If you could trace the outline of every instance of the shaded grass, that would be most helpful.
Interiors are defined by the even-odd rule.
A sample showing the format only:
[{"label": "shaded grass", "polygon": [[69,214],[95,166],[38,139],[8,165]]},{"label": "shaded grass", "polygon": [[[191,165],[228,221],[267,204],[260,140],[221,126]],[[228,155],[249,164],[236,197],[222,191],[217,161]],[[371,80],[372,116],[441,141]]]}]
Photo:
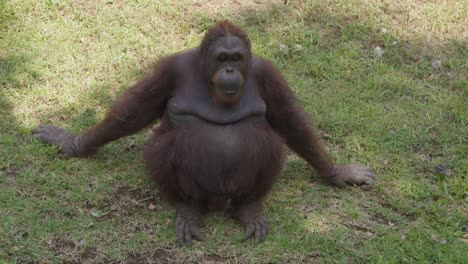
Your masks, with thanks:
[{"label": "shaded grass", "polygon": [[[467,8],[461,1],[298,1],[253,1],[231,2],[225,5],[208,1],[24,1],[0,1],[0,190],[0,260],[7,262],[136,262],[162,261],[195,262],[203,261],[224,262],[435,262],[462,263],[467,257],[467,157],[468,119],[466,111],[468,59],[466,36]],[[179,248],[175,245],[173,209],[158,198],[156,189],[145,176],[140,152],[149,131],[111,143],[90,159],[58,160],[57,151],[31,139],[29,131],[39,124],[50,123],[79,132],[99,121],[119,94],[144,75],[152,62],[161,56],[196,46],[206,30],[215,20],[231,18],[244,28],[251,38],[255,53],[274,61],[282,71],[313,120],[334,159],[340,162],[359,162],[371,164],[380,178],[374,191],[365,192],[352,188],[338,190],[316,181],[315,175],[306,163],[291,154],[285,169],[265,204],[274,229],[265,243],[241,242],[242,228],[219,213],[206,217],[202,231],[206,239],[190,248]],[[436,174],[433,167],[442,163],[451,169],[451,176]],[[279,50],[280,43],[288,45],[291,52],[285,54]],[[385,52],[381,58],[373,51],[380,46]],[[432,67],[434,60],[441,60],[441,68]]]}]

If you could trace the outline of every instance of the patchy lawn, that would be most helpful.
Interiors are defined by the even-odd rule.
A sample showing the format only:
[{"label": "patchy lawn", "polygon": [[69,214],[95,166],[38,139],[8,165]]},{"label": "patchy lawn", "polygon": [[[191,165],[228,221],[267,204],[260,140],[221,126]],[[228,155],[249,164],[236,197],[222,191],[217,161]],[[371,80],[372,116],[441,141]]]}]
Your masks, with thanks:
[{"label": "patchy lawn", "polygon": [[[461,263],[468,258],[467,180],[468,126],[468,6],[464,0],[413,0],[231,1],[224,6],[218,1],[121,1],[65,1],[0,0],[0,263],[93,263],[236,262],[245,263],[286,262]],[[377,187],[368,193],[353,187],[341,190],[322,184],[305,161],[290,153],[284,171],[266,201],[267,212],[272,224],[272,232],[263,244],[239,241],[244,231],[236,222],[215,213],[206,218],[202,230],[206,240],[189,248],[177,246],[174,228],[175,210],[159,199],[157,188],[145,177],[141,151],[149,130],[109,144],[96,155],[88,159],[59,160],[56,156],[58,150],[42,144],[31,137],[30,130],[40,124],[54,124],[79,133],[101,119],[119,94],[146,73],[152,63],[161,56],[197,46],[205,31],[215,20],[230,18],[244,28],[251,38],[256,53],[275,62],[283,72],[313,120],[332,156],[339,162],[361,162],[371,165],[378,175]]]}]

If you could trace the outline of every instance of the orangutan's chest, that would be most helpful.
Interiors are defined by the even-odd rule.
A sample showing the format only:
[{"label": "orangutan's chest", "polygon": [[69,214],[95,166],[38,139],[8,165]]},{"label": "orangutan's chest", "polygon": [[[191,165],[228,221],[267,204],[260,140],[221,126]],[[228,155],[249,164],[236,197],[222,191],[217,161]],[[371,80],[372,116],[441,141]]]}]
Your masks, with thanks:
[{"label": "orangutan's chest", "polygon": [[210,91],[208,87],[186,83],[179,86],[175,91],[167,106],[167,111],[170,121],[175,125],[197,121],[203,121],[214,124],[221,125],[227,125],[236,123],[246,119],[264,119],[266,108],[266,104],[259,94],[256,86],[251,82],[247,82],[238,104],[230,106],[223,106],[217,105],[213,99]]}]

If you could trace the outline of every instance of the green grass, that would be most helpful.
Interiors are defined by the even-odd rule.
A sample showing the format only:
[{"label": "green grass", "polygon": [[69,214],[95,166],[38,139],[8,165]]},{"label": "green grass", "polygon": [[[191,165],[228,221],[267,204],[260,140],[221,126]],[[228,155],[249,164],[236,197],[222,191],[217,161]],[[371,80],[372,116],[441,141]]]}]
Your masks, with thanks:
[{"label": "green grass", "polygon": [[[106,1],[62,1],[0,0],[0,263],[106,263],[110,262],[141,263],[152,261],[196,262],[285,263],[311,262],[342,263],[464,263],[468,258],[467,179],[468,101],[468,6],[465,1],[393,0],[366,1],[362,0],[285,1],[231,1],[224,6],[218,1]],[[379,176],[376,188],[366,193],[354,187],[340,190],[315,181],[316,175],[304,161],[290,154],[284,171],[266,201],[267,212],[272,224],[272,232],[263,244],[239,241],[244,229],[219,213],[206,217],[202,231],[206,240],[189,248],[180,248],[175,244],[174,209],[159,199],[157,189],[145,176],[141,152],[148,131],[111,143],[90,159],[58,160],[56,150],[31,138],[30,130],[40,124],[54,124],[79,133],[101,119],[118,95],[147,72],[152,62],[164,55],[197,46],[206,30],[215,20],[230,18],[244,28],[252,40],[254,52],[275,62],[282,71],[311,117],[333,158],[339,162],[359,162],[370,164]],[[450,176],[436,174],[434,167],[442,163],[452,171]],[[282,43],[289,46],[289,54],[282,53],[278,47]],[[380,58],[373,50],[380,46],[385,53]],[[440,68],[431,65],[440,59]]]}]

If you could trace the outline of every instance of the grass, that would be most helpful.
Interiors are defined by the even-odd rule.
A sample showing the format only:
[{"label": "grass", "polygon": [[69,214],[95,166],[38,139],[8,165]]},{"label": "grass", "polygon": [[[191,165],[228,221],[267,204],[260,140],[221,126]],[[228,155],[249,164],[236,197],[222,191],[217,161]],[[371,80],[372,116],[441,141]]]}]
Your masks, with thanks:
[{"label": "grass", "polygon": [[[300,262],[351,263],[361,262],[384,263],[463,263],[468,257],[467,180],[468,100],[468,7],[464,1],[449,0],[441,1],[415,0],[231,1],[223,5],[218,1],[120,1],[62,1],[0,0],[0,263],[104,263],[185,262],[296,263]],[[370,164],[379,176],[375,190],[367,192],[354,188],[339,190],[316,181],[316,173],[303,161],[291,153],[284,171],[266,201],[267,212],[272,224],[272,232],[263,244],[239,241],[244,230],[236,223],[217,213],[206,218],[202,230],[206,240],[189,248],[180,248],[175,244],[174,209],[159,199],[157,189],[146,177],[141,161],[141,150],[148,131],[111,143],[90,159],[57,160],[57,150],[32,139],[29,131],[40,124],[54,124],[79,133],[101,119],[118,95],[147,72],[152,62],[164,55],[197,46],[206,30],[215,20],[230,18],[244,28],[252,40],[254,52],[275,62],[282,71],[311,117],[333,158],[339,162],[359,162]],[[449,176],[436,173],[434,166],[444,164],[452,172]],[[289,51],[286,55],[279,48],[280,44],[288,45]],[[381,57],[374,51],[378,46],[385,52]]]}]

